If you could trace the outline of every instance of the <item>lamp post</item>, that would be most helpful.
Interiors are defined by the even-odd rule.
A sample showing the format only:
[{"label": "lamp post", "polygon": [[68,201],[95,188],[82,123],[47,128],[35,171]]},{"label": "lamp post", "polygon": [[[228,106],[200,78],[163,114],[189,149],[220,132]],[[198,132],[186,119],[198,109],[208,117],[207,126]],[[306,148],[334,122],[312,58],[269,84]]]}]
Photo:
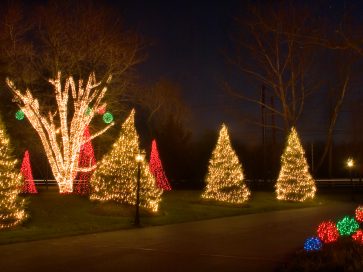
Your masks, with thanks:
[{"label": "lamp post", "polygon": [[140,151],[136,156],[135,159],[137,163],[137,177],[136,196],[136,204],[135,202],[136,208],[134,224],[135,226],[139,226],[140,224],[140,213],[139,209],[140,203],[140,187],[141,169],[141,164],[144,160],[145,156],[145,153]]},{"label": "lamp post", "polygon": [[351,193],[352,191],[352,200],[354,200],[354,188],[355,190],[352,176],[352,170],[354,166],[355,163],[354,162],[353,158],[348,158],[346,162],[346,165],[349,171],[349,176],[351,183],[352,189]]}]

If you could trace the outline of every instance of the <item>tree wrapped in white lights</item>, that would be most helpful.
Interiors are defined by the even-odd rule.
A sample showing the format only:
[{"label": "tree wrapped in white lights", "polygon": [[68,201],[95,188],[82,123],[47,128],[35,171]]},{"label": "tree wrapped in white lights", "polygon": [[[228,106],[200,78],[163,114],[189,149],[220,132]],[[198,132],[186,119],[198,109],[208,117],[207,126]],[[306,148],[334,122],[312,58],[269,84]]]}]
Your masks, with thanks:
[{"label": "tree wrapped in white lights", "polygon": [[305,153],[296,130],[293,126],[288,137],[286,146],[281,158],[281,168],[277,182],[275,186],[276,188],[277,199],[281,200],[296,201],[302,202],[308,199],[313,199],[315,195],[316,189],[315,181],[314,180],[309,172],[309,168],[305,157]]},{"label": "tree wrapped in white lights", "polygon": [[[92,176],[91,181],[91,193],[90,200],[108,201],[112,200],[117,202],[135,205],[136,201],[137,176],[138,164],[135,158],[139,151],[139,137],[135,128],[134,121],[135,110],[133,110],[122,126],[120,137],[114,144],[110,152],[104,156],[102,160],[98,165],[96,170]],[[157,187],[155,180],[146,161],[142,161],[140,170],[140,206],[144,207],[153,211],[157,211],[161,198],[162,190]]]},{"label": "tree wrapped in white lights", "polygon": [[[86,84],[81,80],[78,81],[78,88],[72,76],[68,77],[62,85],[61,74],[59,71],[55,80],[51,79],[48,81],[53,85],[57,108],[54,112],[50,111],[46,114],[42,112],[38,100],[34,98],[29,88],[24,92],[19,91],[11,80],[7,79],[7,83],[14,95],[15,100],[39,136],[50,164],[54,177],[58,184],[60,193],[71,193],[73,190],[73,181],[77,173],[91,171],[94,167],[79,168],[78,164],[80,147],[84,144],[83,137],[83,133],[85,129],[89,124],[94,116],[95,112],[93,109],[98,109],[101,104],[107,88],[102,82],[97,82],[94,73],[90,75]],[[93,135],[89,140],[91,140],[108,129],[113,123]],[[112,80],[110,76],[105,84]]]},{"label": "tree wrapped in white lights", "polygon": [[5,132],[5,130],[1,120],[0,121],[0,229],[12,227],[20,223],[26,219],[26,214],[24,208],[24,199],[22,199],[18,196],[22,183],[22,177],[18,170],[16,165],[17,161],[11,157],[10,151],[9,140]]},{"label": "tree wrapped in white lights", "polygon": [[227,128],[224,123],[220,131],[218,140],[209,162],[208,171],[205,179],[206,185],[205,191],[203,192],[202,197],[203,198],[226,202],[239,204],[245,202],[250,197],[250,192],[243,180],[244,178],[242,167],[236,154],[231,145]]}]

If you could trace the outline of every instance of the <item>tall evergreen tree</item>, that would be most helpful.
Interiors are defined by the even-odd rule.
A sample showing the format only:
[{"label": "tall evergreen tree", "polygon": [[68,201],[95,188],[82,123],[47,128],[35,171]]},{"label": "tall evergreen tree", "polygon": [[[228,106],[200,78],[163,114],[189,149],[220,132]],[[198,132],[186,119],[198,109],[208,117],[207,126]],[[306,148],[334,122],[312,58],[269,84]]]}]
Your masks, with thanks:
[{"label": "tall evergreen tree", "polygon": [[240,204],[249,199],[250,192],[243,180],[244,178],[242,167],[236,154],[231,145],[227,128],[224,123],[220,131],[218,140],[209,162],[208,171],[205,179],[206,187],[204,192],[201,197],[214,200]]},{"label": "tall evergreen tree", "polygon": [[297,201],[301,202],[307,199],[313,199],[315,195],[316,189],[315,181],[310,174],[304,150],[300,142],[296,129],[292,127],[283,153],[281,159],[281,168],[277,182],[275,186],[276,188],[277,199],[282,200]]},{"label": "tall evergreen tree", "polygon": [[10,145],[8,137],[6,134],[4,126],[0,118],[0,229],[7,228],[15,226],[19,224],[26,219],[27,216],[24,209],[24,200],[19,195],[22,184],[22,178],[16,166],[18,162],[12,158]]},{"label": "tall evergreen tree", "polygon": [[[92,192],[89,199],[103,201],[112,200],[118,202],[134,205],[136,202],[136,193],[138,162],[136,162],[135,157],[139,152],[139,137],[135,129],[134,120],[135,111],[133,110],[122,126],[120,137],[113,145],[112,151],[106,154],[98,166],[91,179]],[[140,187],[140,206],[144,207],[153,211],[157,211],[161,198],[162,190],[157,188],[155,180],[150,171],[147,162],[143,161],[141,164]]]}]

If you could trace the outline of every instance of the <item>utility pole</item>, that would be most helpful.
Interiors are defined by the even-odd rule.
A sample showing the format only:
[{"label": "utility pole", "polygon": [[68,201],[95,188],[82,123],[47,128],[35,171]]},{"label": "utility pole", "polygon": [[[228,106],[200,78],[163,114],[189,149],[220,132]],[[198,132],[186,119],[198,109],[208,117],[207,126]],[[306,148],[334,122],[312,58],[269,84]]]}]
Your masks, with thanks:
[{"label": "utility pole", "polygon": [[262,168],[262,176],[264,183],[266,180],[266,122],[265,113],[266,109],[265,105],[265,87],[266,86],[262,85],[261,90],[261,114],[262,134],[262,151],[263,155]]}]

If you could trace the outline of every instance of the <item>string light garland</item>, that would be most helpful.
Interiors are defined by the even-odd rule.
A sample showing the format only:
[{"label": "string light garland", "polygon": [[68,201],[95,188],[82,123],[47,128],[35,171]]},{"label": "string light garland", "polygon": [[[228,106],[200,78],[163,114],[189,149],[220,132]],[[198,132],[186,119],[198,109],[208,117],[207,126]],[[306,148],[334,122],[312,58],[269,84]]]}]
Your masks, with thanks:
[{"label": "string light garland", "polygon": [[359,229],[352,235],[352,239],[358,243],[362,245],[363,245],[363,231],[360,229]]},{"label": "string light garland", "polygon": [[[67,78],[64,84],[62,84],[61,72],[57,72],[57,78],[48,80],[53,87],[57,106],[55,111],[50,111],[46,114],[42,112],[39,104],[38,99],[34,98],[30,90],[23,92],[16,88],[15,84],[11,80],[7,79],[7,83],[14,95],[15,100],[29,121],[40,137],[42,143],[53,174],[59,188],[60,193],[73,193],[73,180],[78,172],[85,172],[92,171],[95,167],[81,168],[78,167],[80,148],[83,143],[83,133],[86,128],[94,117],[94,113],[93,109],[88,115],[86,113],[88,108],[98,108],[101,104],[103,98],[107,89],[102,82],[97,82],[94,73],[91,73],[85,85],[83,80],[78,80],[78,89],[74,80],[71,76]],[[105,132],[113,123],[112,121],[108,126],[93,135],[91,139],[95,138]],[[105,83],[108,84],[111,79],[111,75]],[[69,109],[71,104],[74,109]]]},{"label": "string light garland", "polygon": [[305,240],[304,245],[304,250],[309,252],[312,251],[318,251],[322,248],[322,244],[321,240],[317,237],[313,236],[315,237],[310,237]]},{"label": "string light garland", "polygon": [[[91,134],[89,130],[89,127],[87,126],[84,132],[83,137],[84,144],[81,146],[78,166],[81,168],[88,167],[88,168],[92,167],[96,165],[96,159],[94,154],[94,150],[90,139],[91,138]],[[88,195],[90,190],[89,182],[91,177],[93,173],[93,171],[88,171],[90,172],[82,172],[78,173],[75,183],[74,190],[75,193],[81,195]]]},{"label": "string light garland", "polygon": [[112,114],[109,112],[105,112],[107,113],[104,113],[102,118],[104,122],[104,123],[108,124],[112,122],[114,118]]},{"label": "string light garland", "polygon": [[212,153],[208,168],[208,172],[205,179],[206,187],[202,195],[202,198],[209,199],[231,203],[240,204],[248,200],[250,192],[244,182],[244,177],[241,163],[231,145],[227,127],[223,124],[219,133],[219,137],[215,148]]},{"label": "string light garland", "polygon": [[24,112],[22,110],[18,110],[15,114],[15,118],[20,121],[21,120],[23,120],[25,116]]},{"label": "string light garland", "polygon": [[296,130],[293,126],[288,137],[286,146],[281,158],[281,168],[278,179],[275,186],[276,189],[277,199],[291,201],[302,202],[308,199],[312,199],[315,197],[316,189],[315,181],[314,180],[309,172],[308,164],[305,157],[305,153]]},{"label": "string light garland", "polygon": [[344,218],[337,222],[337,227],[340,234],[340,235],[344,236],[348,236],[352,234],[358,230],[359,229],[359,225],[357,221],[352,217],[348,216],[345,216]]},{"label": "string light garland", "polygon": [[29,151],[27,149],[24,154],[24,155],[21,167],[21,173],[23,177],[23,184],[21,189],[21,193],[34,194],[38,193],[36,188],[35,185],[33,177],[31,168]]},{"label": "string light garland", "polygon": [[339,237],[339,233],[336,224],[331,221],[325,221],[318,225],[317,233],[320,240],[325,243],[331,243],[337,241]]},{"label": "string light garland", "polygon": [[151,172],[155,178],[156,179],[156,183],[159,188],[168,191],[172,190],[169,182],[165,174],[159,155],[156,142],[154,139],[152,142],[151,154],[150,157],[149,167]]},{"label": "string light garland", "polygon": [[155,180],[149,169],[147,161],[137,162],[134,156],[139,153],[139,137],[135,129],[134,120],[135,111],[133,109],[129,116],[122,125],[120,136],[118,140],[114,143],[110,152],[104,156],[102,160],[98,165],[96,170],[92,176],[91,181],[91,185],[92,191],[90,195],[90,200],[107,201],[115,201],[121,203],[135,205],[136,201],[137,172],[138,168],[138,163],[140,163],[140,206],[155,212],[158,211],[159,203],[161,199],[162,190],[157,187]]},{"label": "string light garland", "polygon": [[25,200],[18,196],[22,182],[22,177],[17,167],[17,161],[13,159],[10,153],[11,148],[10,145],[9,140],[5,132],[4,125],[0,119],[0,229],[10,228],[20,224],[28,217],[24,209],[25,204]]},{"label": "string light garland", "polygon": [[363,221],[363,206],[358,206],[355,211],[355,218],[358,222],[362,223]]}]

